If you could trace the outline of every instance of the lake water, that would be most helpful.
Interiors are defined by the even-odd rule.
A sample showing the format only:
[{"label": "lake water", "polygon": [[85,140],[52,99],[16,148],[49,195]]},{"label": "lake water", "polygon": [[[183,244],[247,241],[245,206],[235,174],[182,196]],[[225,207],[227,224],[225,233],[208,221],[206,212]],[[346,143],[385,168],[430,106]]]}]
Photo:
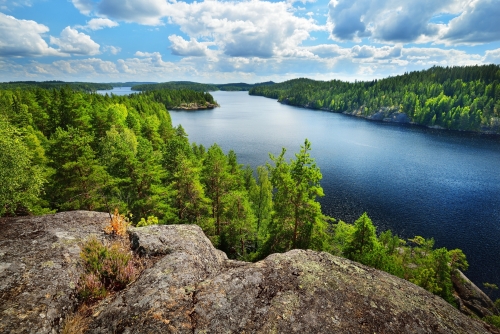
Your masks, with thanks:
[{"label": "lake water", "polygon": [[351,223],[366,211],[380,232],[389,229],[406,239],[418,235],[436,240],[436,247],[461,248],[467,256],[470,266],[466,273],[481,289],[483,281],[500,285],[500,139],[483,136],[427,129],[419,127],[373,122],[344,115],[283,105],[274,100],[250,95],[246,92],[216,92],[211,93],[222,107],[211,110],[170,112],[174,125],[182,124],[191,140],[207,147],[216,142],[227,152],[230,148],[236,152],[240,163],[256,167],[269,161],[268,152],[278,156],[282,147],[287,148],[289,157],[298,152],[306,137],[312,142],[312,155],[321,169],[325,196],[320,200],[324,213]]},{"label": "lake water", "polygon": [[111,90],[97,90],[96,92],[99,94],[106,95],[104,94],[112,95],[110,94],[119,95],[128,95],[133,93],[137,93],[139,91],[133,91],[132,92],[131,87],[115,87]]}]

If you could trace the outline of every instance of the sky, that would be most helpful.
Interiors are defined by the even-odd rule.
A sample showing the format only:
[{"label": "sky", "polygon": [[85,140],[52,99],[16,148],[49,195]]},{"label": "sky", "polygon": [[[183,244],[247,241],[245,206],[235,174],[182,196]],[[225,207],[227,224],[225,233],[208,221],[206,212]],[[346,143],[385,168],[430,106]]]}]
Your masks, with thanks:
[{"label": "sky", "polygon": [[160,82],[184,80],[208,83],[283,81],[294,78],[305,77],[320,80],[370,80],[433,67],[500,63],[500,0],[350,0],[222,1],[216,0],[194,1],[160,0],[0,0],[0,82],[32,80],[37,81],[54,80],[96,82],[114,82],[137,81]]}]

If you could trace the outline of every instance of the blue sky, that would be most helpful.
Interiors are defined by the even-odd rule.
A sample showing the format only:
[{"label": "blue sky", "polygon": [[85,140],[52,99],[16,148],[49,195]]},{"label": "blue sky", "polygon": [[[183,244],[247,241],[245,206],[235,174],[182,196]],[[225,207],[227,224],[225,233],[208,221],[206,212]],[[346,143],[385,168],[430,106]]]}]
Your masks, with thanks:
[{"label": "blue sky", "polygon": [[89,81],[95,82],[150,81],[160,82],[183,80],[211,83],[281,81],[298,77],[306,77],[322,80],[369,80],[428,68],[435,65],[448,66],[500,63],[500,0],[352,0],[222,1],[132,0],[0,0],[0,81],[37,80]]}]

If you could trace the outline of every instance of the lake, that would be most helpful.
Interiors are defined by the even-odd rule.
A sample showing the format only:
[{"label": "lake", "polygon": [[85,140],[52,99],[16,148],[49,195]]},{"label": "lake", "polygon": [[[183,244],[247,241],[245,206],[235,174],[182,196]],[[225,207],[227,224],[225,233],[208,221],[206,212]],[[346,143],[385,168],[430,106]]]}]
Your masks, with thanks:
[{"label": "lake", "polygon": [[170,112],[174,125],[182,124],[191,140],[207,147],[217,142],[226,152],[231,149],[236,152],[240,163],[255,167],[270,161],[268,153],[278,155],[283,147],[287,148],[289,158],[299,151],[306,137],[312,142],[312,155],[321,169],[325,196],[320,200],[324,214],[352,223],[366,210],[379,232],[389,229],[406,239],[418,235],[436,240],[436,247],[461,248],[467,256],[471,268],[465,274],[481,288],[484,281],[500,285],[500,138],[428,129],[422,127],[374,122],[340,114],[283,105],[274,100],[250,95],[246,92],[215,92],[211,94],[222,107],[211,110]]},{"label": "lake", "polygon": [[132,92],[131,87],[115,87],[111,90],[98,90],[96,91],[98,94],[105,95],[105,94],[112,95],[110,94],[119,95],[128,95],[133,93],[137,93],[139,91],[133,91]]}]

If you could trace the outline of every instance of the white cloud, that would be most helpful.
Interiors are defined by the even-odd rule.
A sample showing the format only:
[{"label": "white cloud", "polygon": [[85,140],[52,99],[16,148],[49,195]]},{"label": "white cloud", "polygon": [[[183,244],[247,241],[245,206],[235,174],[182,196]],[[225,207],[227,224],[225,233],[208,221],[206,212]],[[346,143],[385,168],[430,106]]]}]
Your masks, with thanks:
[{"label": "white cloud", "polygon": [[104,61],[100,59],[94,58],[88,58],[90,59],[78,60],[60,60],[53,63],[52,64],[53,67],[66,74],[76,74],[80,75],[97,74],[95,75],[101,74],[105,75],[119,73],[114,63],[109,61]]},{"label": "white cloud", "polygon": [[49,47],[47,43],[41,36],[49,31],[48,27],[31,20],[19,20],[14,17],[0,13],[0,57],[20,57],[43,56],[62,56],[62,54],[53,48]]},{"label": "white cloud", "polygon": [[189,41],[184,40],[177,36],[171,39],[173,53],[188,56],[210,54],[207,43],[202,40],[211,40],[220,52],[231,57],[257,57],[268,58],[284,53],[293,53],[295,48],[305,40],[309,39],[312,31],[324,30],[324,27],[318,26],[312,18],[295,17],[294,13],[295,9],[291,3],[283,2],[274,3],[266,1],[223,1],[211,0],[191,3],[161,0],[104,0],[96,3],[90,8],[91,0],[72,0],[76,7],[86,13],[91,13],[111,19],[148,25],[164,25],[163,19],[168,19],[168,23],[179,25],[180,29],[189,36]]},{"label": "white cloud", "polygon": [[[500,28],[492,22],[500,13],[500,3],[496,0],[407,0],[403,2],[396,0],[331,0],[329,4],[329,11],[328,24],[331,29],[331,37],[336,40],[351,40],[358,41],[368,37],[378,41],[396,43],[400,42],[407,43],[415,42],[420,43],[445,43],[443,37],[451,41],[472,41],[482,42],[500,39]],[[444,14],[459,16],[449,22],[439,23],[434,23],[432,19]]]},{"label": "white cloud", "polygon": [[154,67],[167,67],[172,65],[172,63],[165,62],[163,61],[160,53],[158,52],[153,52],[153,53],[137,51],[134,55],[145,59],[147,63]]},{"label": "white cloud", "polygon": [[[22,65],[16,64],[13,59],[0,59],[0,72],[4,80],[50,80],[54,79],[72,81],[78,80],[99,82],[120,81],[154,81],[191,80],[201,82],[227,82],[236,81],[259,82],[269,80],[280,81],[303,76],[324,80],[339,79],[351,81],[357,80],[368,80],[401,74],[407,71],[422,70],[434,65],[447,66],[481,64],[500,60],[500,49],[488,51],[483,54],[468,54],[464,51],[454,49],[426,48],[405,48],[399,45],[375,47],[362,45],[350,47],[343,47],[333,44],[324,44],[315,46],[301,47],[297,53],[305,56],[275,57],[270,58],[252,57],[232,57],[221,55],[217,60],[211,60],[207,57],[186,57],[177,62],[164,61],[159,52],[136,52],[135,57],[113,61],[104,61],[96,58],[63,60],[48,63],[32,62]],[[361,54],[365,57],[354,58]]]},{"label": "white cloud", "polygon": [[168,3],[164,0],[103,0],[98,3],[96,9],[99,14],[109,17],[128,22],[135,22],[146,25],[163,25],[161,18],[167,14],[168,10]]},{"label": "white cloud", "polygon": [[95,55],[100,53],[100,46],[95,42],[89,36],[74,29],[70,27],[66,27],[61,33],[59,38],[51,36],[50,39],[50,43],[59,46],[59,51],[65,53],[69,54],[86,55]]},{"label": "white cloud", "polygon": [[483,59],[483,62],[486,63],[500,64],[500,47],[499,49],[491,50],[486,51],[485,56]]},{"label": "white cloud", "polygon": [[89,15],[93,8],[94,2],[91,0],[71,0],[73,4],[81,13],[85,15]]},{"label": "white cloud", "polygon": [[287,0],[287,2],[292,4],[296,2],[300,2],[304,4],[306,4],[308,2],[313,3],[317,1],[315,0]]},{"label": "white cloud", "polygon": [[294,16],[290,5],[283,2],[275,3],[260,1],[226,2],[213,1],[187,4],[183,2],[176,2],[169,4],[168,16],[171,22],[179,25],[181,30],[192,38],[202,37],[211,39],[222,53],[231,57],[252,57],[269,58],[294,49],[310,36],[310,32],[323,29],[312,20]]},{"label": "white cloud", "polygon": [[450,21],[448,29],[443,38],[449,42],[469,44],[476,44],[496,41],[500,40],[500,25],[498,21],[500,17],[500,1],[496,0],[482,0],[478,1],[471,1],[460,16]]},{"label": "white cloud", "polygon": [[12,10],[13,8],[20,7],[25,7],[23,6],[29,7],[31,6],[33,1],[31,0],[0,0],[0,9],[3,10]]},{"label": "white cloud", "polygon": [[194,57],[206,56],[208,53],[208,49],[207,45],[214,43],[201,43],[192,38],[188,41],[184,40],[181,36],[172,35],[168,37],[171,43],[170,49],[172,50],[172,54],[182,56],[196,56]]},{"label": "white cloud", "polygon": [[105,28],[110,28],[119,26],[120,25],[116,22],[106,18],[94,18],[87,22],[88,23],[84,26],[75,26],[75,28],[78,28],[88,30],[99,30]]},{"label": "white cloud", "polygon": [[121,52],[122,49],[120,47],[110,46],[104,46],[103,49],[104,52],[108,52],[114,55],[116,55]]}]

